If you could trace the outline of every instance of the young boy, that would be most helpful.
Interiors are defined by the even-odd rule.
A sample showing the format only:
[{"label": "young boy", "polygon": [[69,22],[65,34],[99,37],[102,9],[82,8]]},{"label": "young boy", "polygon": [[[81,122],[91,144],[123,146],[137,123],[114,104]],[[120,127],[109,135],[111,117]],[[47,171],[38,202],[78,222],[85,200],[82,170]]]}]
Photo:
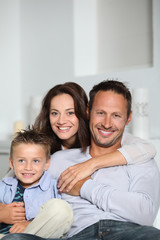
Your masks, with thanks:
[{"label": "young boy", "polygon": [[[17,133],[11,144],[9,163],[10,167],[14,170],[15,177],[9,177],[3,178],[0,182],[0,234],[17,233],[22,232],[35,234],[39,236],[48,238],[51,237],[60,237],[68,231],[73,221],[73,213],[69,204],[65,201],[60,199],[61,197],[57,190],[57,181],[51,177],[47,171],[50,164],[50,142],[46,135],[37,132],[33,129],[29,129]],[[40,220],[43,216],[47,224],[42,224]]]}]

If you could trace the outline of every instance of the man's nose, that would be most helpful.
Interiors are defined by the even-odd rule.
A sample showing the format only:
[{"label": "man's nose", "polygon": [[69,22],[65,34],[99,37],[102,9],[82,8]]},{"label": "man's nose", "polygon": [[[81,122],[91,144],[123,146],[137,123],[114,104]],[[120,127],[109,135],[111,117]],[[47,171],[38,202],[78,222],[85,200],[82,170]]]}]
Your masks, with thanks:
[{"label": "man's nose", "polygon": [[105,128],[110,128],[112,125],[112,121],[111,116],[105,116],[103,126],[104,124]]}]

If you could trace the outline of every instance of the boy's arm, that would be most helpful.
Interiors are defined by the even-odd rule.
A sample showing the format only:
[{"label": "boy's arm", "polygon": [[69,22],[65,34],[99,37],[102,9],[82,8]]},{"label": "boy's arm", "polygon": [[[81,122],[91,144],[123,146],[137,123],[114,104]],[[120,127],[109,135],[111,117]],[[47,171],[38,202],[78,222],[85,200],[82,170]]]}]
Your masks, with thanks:
[{"label": "boy's arm", "polygon": [[23,233],[28,225],[33,221],[27,221],[25,222],[20,222],[16,223],[10,228],[9,232],[12,233]]},{"label": "boy's arm", "polygon": [[20,202],[19,203],[17,202],[12,202],[14,203],[6,204],[0,203],[0,223],[13,224],[17,222],[22,222],[26,221],[25,216],[25,212],[24,203]]}]

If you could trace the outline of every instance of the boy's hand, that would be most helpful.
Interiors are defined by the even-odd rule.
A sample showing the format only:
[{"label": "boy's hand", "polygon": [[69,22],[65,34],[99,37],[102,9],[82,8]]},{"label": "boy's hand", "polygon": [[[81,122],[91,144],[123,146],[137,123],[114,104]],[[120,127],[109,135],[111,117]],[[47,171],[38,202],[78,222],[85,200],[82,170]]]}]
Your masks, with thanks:
[{"label": "boy's hand", "polygon": [[9,232],[12,233],[23,233],[28,225],[30,222],[31,224],[31,221],[27,221],[25,222],[18,222],[13,225],[10,229]]},{"label": "boy's hand", "polygon": [[17,222],[22,222],[26,221],[25,213],[25,209],[24,204],[23,202],[12,202],[14,203],[7,204],[5,205],[4,203],[3,208],[0,209],[0,222],[2,222],[8,224],[13,224]]}]

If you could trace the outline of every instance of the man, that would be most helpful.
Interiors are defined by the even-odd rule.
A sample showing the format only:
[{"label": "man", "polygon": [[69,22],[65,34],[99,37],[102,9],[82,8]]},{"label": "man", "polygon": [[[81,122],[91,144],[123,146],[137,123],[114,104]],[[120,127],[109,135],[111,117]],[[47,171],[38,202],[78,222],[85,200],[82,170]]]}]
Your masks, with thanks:
[{"label": "man", "polygon": [[[69,239],[90,239],[143,240],[156,240],[160,239],[160,230],[151,227],[155,218],[159,206],[160,196],[160,175],[154,159],[149,162],[123,166],[119,166],[101,169],[97,171],[89,178],[78,182],[68,194],[63,193],[62,197],[70,203],[74,211],[74,222],[67,236]],[[131,110],[131,95],[129,91],[122,82],[115,81],[105,81],[93,87],[90,93],[90,102],[89,106],[91,139],[91,145],[84,154],[80,149],[74,149],[58,152],[53,155],[51,171],[53,176],[57,178],[63,170],[70,166],[80,162],[84,162],[92,157],[97,156],[114,151],[120,147],[123,133],[126,125],[130,122],[132,113]],[[20,234],[15,234],[11,236],[7,236],[2,239],[42,239],[35,236]]]}]

